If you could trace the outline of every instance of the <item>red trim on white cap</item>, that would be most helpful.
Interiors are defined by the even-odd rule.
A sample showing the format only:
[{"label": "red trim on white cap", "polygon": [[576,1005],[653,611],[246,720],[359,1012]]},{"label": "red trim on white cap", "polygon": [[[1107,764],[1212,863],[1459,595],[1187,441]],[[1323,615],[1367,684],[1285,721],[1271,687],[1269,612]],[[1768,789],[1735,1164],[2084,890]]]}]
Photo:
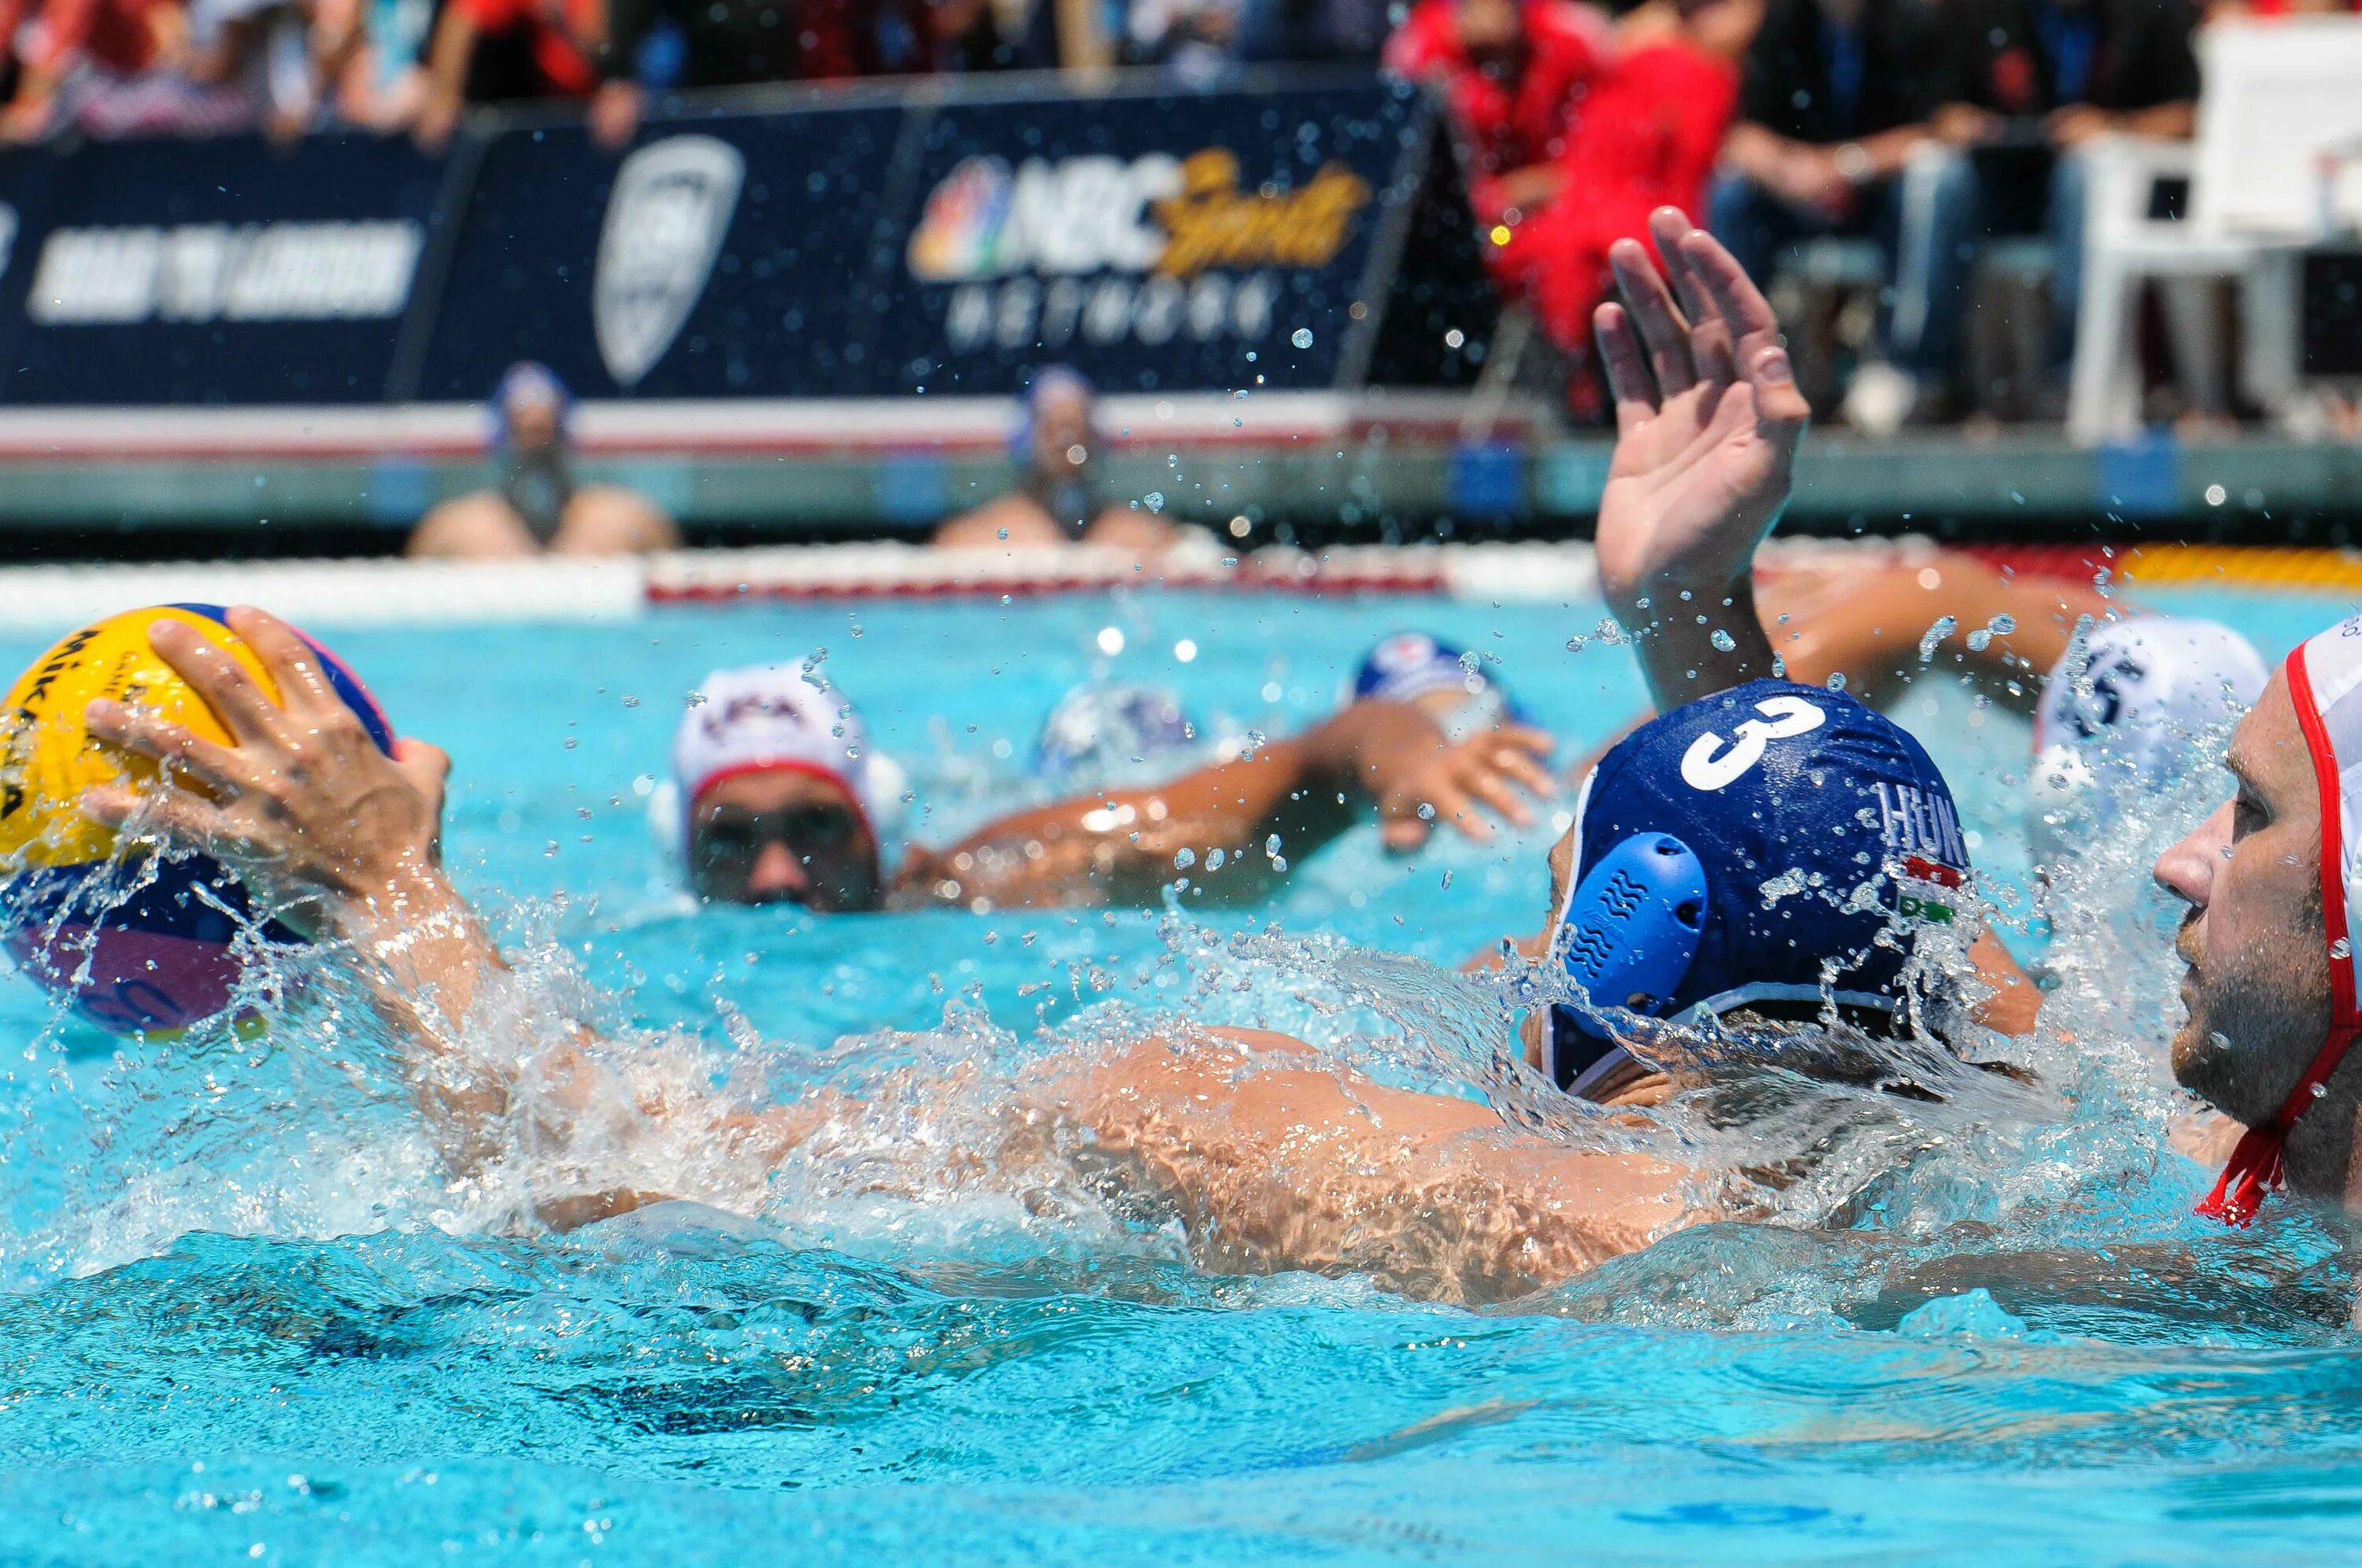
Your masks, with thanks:
[{"label": "red trim on white cap", "polygon": [[688,802],[687,822],[690,834],[694,834],[697,810],[713,788],[732,778],[773,774],[793,774],[833,783],[844,792],[863,829],[870,834],[874,844],[878,837],[858,790],[845,775],[811,762],[790,759],[776,759],[736,764],[718,769],[699,781]]}]

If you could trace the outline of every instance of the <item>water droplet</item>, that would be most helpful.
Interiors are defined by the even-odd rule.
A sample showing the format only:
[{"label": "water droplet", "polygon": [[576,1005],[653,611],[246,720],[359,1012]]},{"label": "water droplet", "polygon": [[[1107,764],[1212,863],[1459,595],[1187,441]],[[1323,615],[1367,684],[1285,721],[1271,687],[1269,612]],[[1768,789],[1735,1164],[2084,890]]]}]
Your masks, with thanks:
[{"label": "water droplet", "polygon": [[2350,941],[2346,938],[2341,937],[2333,944],[2329,951],[2333,957],[2339,960],[2345,960],[2351,956],[2352,950]]},{"label": "water droplet", "polygon": [[1299,349],[1310,348],[1314,341],[1314,333],[1308,327],[1299,327],[1291,336],[1291,342]]},{"label": "water droplet", "polygon": [[2223,1032],[2211,1032],[2208,1037],[2210,1045],[2218,1050],[2228,1050],[2231,1045],[2230,1040]]},{"label": "water droplet", "polygon": [[1417,808],[1417,814],[1420,820],[1430,822],[1434,820],[1436,814],[1435,810],[1431,803],[1423,802]]},{"label": "water droplet", "polygon": [[1209,870],[1220,869],[1226,862],[1227,855],[1225,850],[1218,847],[1210,850],[1207,857],[1206,864]]},{"label": "water droplet", "polygon": [[2309,1087],[2311,1097],[2315,1099],[2324,1099],[2327,1091],[2325,1083],[2317,1082]]},{"label": "water droplet", "polygon": [[1988,629],[1996,635],[2006,635],[2014,633],[2016,628],[2016,623],[2014,616],[2005,613],[1994,615],[1988,623]]},{"label": "water droplet", "polygon": [[1966,645],[1970,651],[1981,652],[1989,647],[1993,634],[1988,629],[1979,629],[1970,633],[1966,640]]},{"label": "water droplet", "polygon": [[1727,653],[1733,651],[1736,646],[1734,637],[1726,630],[1717,628],[1711,633],[1709,640],[1714,647],[1719,651]]},{"label": "water droplet", "polygon": [[1842,671],[1835,671],[1828,676],[1826,682],[1827,689],[1832,691],[1843,691],[1847,684],[1847,675]]},{"label": "water droplet", "polygon": [[1186,869],[1196,865],[1196,854],[1191,848],[1184,847],[1175,854],[1174,860],[1175,867],[1179,869]]},{"label": "water droplet", "polygon": [[1585,646],[1585,640],[1581,635],[1569,638],[1565,645],[1566,651],[1573,653],[1580,653]]},{"label": "water droplet", "polygon": [[1095,637],[1096,645],[1102,654],[1112,657],[1120,653],[1126,645],[1125,635],[1120,628],[1111,625],[1101,628]]}]

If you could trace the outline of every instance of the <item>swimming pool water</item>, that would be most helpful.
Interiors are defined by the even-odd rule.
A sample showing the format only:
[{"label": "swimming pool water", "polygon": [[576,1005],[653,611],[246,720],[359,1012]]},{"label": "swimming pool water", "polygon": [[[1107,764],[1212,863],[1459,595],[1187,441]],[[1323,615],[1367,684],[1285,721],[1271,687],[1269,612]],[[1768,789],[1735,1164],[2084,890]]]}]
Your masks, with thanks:
[{"label": "swimming pool water", "polygon": [[[1477,1311],[1410,1303],[1353,1280],[1211,1275],[1175,1240],[1061,1192],[948,1179],[925,1150],[843,1146],[701,1192],[724,1207],[666,1206],[559,1238],[502,1233],[482,1194],[451,1191],[382,1052],[314,1013],[263,1037],[128,1046],[61,1021],[21,978],[0,982],[6,1100],[0,1111],[0,1562],[1144,1562],[2298,1561],[2351,1555],[2362,1495],[2362,1350],[2343,1329],[2354,1286],[2325,1222],[2290,1210],[2239,1236],[2187,1217],[2202,1174],[2161,1145],[2170,1097],[2153,1071],[2171,990],[2136,866],[2211,788],[2199,780],[2093,856],[2123,915],[2011,938],[2065,974],[2088,1043],[2042,1064],[2062,1092],[2041,1110],[1916,1123],[1896,1176],[1840,1214],[1692,1231],[1537,1298]],[[713,666],[813,653],[912,777],[911,837],[934,843],[1042,791],[1024,774],[1032,731],[1061,692],[1093,673],[1174,685],[1211,730],[1284,732],[1329,711],[1344,669],[1380,634],[1421,627],[1481,651],[1574,758],[1641,701],[1628,653],[1593,643],[1602,607],[1145,595],[1027,602],[678,612],[620,626],[326,634],[403,727],[455,753],[448,857],[505,930],[568,951],[579,978],[537,966],[548,1000],[636,1034],[682,1083],[758,1070],[768,1088],[886,1081],[900,1064],[1018,1061],[1102,1006],[1297,1029],[1391,1077],[1471,1086],[1493,1021],[1480,994],[1393,953],[1443,966],[1541,922],[1550,826],[1390,859],[1367,830],[1297,866],[1278,896],[1252,909],[811,917],[789,911],[694,911],[666,875],[642,799],[684,697]],[[1955,780],[1981,865],[2022,907],[2024,723],[1937,694],[1904,712]],[[2336,605],[2224,593],[2151,598],[2233,621],[2276,657]],[[913,1143],[958,1131],[916,1107]],[[0,645],[14,669],[46,639]]]}]

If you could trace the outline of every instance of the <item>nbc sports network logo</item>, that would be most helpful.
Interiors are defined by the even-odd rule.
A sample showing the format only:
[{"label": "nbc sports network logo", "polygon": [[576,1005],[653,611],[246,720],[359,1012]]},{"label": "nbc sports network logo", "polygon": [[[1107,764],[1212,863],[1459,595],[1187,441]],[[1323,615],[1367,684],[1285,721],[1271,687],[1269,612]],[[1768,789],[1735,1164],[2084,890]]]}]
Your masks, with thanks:
[{"label": "nbc sports network logo", "polygon": [[655,142],[633,153],[620,167],[603,220],[592,282],[593,333],[602,361],[619,388],[635,387],[669,351],[707,286],[736,209],[745,164],[738,149],[710,136],[682,135]]},{"label": "nbc sports network logo", "polygon": [[1366,180],[1335,161],[1292,187],[1243,187],[1238,156],[1216,146],[1179,158],[1157,151],[1130,160],[1103,155],[1028,159],[1017,165],[992,154],[966,157],[934,185],[906,248],[908,271],[922,284],[953,285],[944,329],[952,353],[1131,344],[1155,348],[1178,338],[1203,343],[1227,338],[1250,347],[1268,337],[1290,274],[1329,268],[1354,237],[1373,195]]}]

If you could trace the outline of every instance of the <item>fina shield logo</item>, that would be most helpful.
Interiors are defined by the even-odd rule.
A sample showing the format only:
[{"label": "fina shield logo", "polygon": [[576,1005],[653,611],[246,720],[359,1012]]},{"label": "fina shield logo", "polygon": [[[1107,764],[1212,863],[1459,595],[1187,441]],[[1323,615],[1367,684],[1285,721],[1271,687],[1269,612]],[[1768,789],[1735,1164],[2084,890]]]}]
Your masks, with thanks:
[{"label": "fina shield logo", "polygon": [[620,168],[605,215],[594,271],[592,304],[595,338],[604,364],[620,387],[635,386],[668,353],[706,286],[736,207],[745,172],[745,158],[734,147],[711,137],[689,135],[667,138],[634,152]]}]

